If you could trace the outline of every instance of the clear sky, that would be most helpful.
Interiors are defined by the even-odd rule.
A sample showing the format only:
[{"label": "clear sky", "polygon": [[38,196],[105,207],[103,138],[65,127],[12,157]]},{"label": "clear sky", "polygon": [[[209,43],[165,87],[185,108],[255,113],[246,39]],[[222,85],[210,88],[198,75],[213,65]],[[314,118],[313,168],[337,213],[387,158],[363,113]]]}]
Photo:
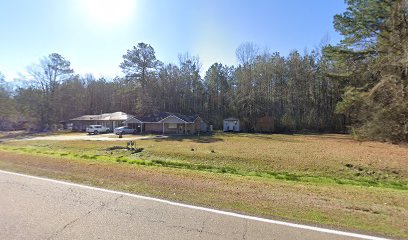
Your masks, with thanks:
[{"label": "clear sky", "polygon": [[119,65],[126,50],[140,42],[151,44],[155,49],[157,58],[166,63],[178,63],[178,54],[188,52],[194,56],[198,55],[203,65],[203,73],[214,61],[229,65],[236,65],[235,49],[243,42],[252,42],[272,52],[279,52],[286,56],[292,50],[297,49],[302,52],[305,48],[313,49],[328,37],[331,43],[337,43],[342,38],[333,29],[333,15],[345,11],[344,0],[133,0],[0,0],[0,71],[10,80],[18,76],[17,72],[24,72],[27,66],[38,62],[42,57],[55,52],[60,54],[70,61],[75,71],[80,74],[91,73],[97,76],[112,77],[121,73]]}]

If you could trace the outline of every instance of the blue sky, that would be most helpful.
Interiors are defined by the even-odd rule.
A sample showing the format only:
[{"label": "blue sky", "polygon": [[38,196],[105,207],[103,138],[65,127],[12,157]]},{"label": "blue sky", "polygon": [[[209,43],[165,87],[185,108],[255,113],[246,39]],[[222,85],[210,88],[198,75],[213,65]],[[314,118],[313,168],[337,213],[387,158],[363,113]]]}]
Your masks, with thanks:
[{"label": "blue sky", "polygon": [[122,55],[139,42],[150,43],[154,48],[158,59],[166,63],[178,63],[178,55],[188,52],[194,56],[198,55],[203,65],[202,74],[214,61],[229,65],[236,65],[235,49],[243,42],[252,42],[272,52],[279,52],[286,56],[290,51],[297,49],[302,52],[305,48],[313,49],[328,37],[331,43],[337,43],[342,38],[334,31],[332,22],[334,14],[343,12],[345,8],[344,1],[340,0],[199,0],[56,0],[0,0],[0,71],[10,80],[18,76],[18,72],[24,72],[27,66],[38,63],[40,58],[54,52],[59,53],[70,61],[75,71],[81,74],[90,73],[99,76],[112,77],[122,72],[118,66],[122,60]]}]

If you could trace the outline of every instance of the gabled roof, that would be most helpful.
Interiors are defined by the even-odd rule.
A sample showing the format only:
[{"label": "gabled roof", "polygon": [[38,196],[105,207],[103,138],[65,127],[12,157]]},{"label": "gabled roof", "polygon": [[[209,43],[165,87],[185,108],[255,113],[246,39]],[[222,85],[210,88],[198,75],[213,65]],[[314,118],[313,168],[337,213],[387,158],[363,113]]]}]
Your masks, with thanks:
[{"label": "gabled roof", "polygon": [[127,114],[123,112],[116,112],[112,113],[106,113],[98,115],[86,115],[71,119],[71,120],[76,121],[119,121],[124,121],[129,119],[133,117],[132,115]]},{"label": "gabled roof", "polygon": [[193,122],[197,119],[198,115],[185,115],[177,113],[170,113],[170,115],[174,116],[181,119],[186,122]]},{"label": "gabled roof", "polygon": [[198,115],[184,115],[179,113],[161,112],[158,112],[144,116],[139,117],[139,116],[133,117],[136,119],[141,121],[142,122],[151,123],[160,122],[167,118],[172,117],[172,116],[177,118],[187,123],[192,123],[197,119]]},{"label": "gabled roof", "polygon": [[130,119],[126,120],[126,123],[141,123],[143,122],[135,117],[131,117],[133,118],[128,118]]}]

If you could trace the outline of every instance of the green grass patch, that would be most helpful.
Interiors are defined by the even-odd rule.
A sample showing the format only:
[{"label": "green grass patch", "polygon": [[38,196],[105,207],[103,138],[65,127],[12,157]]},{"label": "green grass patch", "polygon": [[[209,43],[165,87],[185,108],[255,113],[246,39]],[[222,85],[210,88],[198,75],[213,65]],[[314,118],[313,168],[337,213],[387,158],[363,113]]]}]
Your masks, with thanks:
[{"label": "green grass patch", "polygon": [[[12,144],[4,144],[0,145],[0,150],[13,151],[33,154],[52,155],[57,155],[64,158],[78,158],[86,160],[115,161],[118,163],[123,163],[159,167],[183,169],[224,174],[229,174],[241,176],[248,176],[294,182],[321,184],[331,184],[360,186],[395,189],[400,190],[408,190],[408,181],[401,179],[394,178],[386,179],[376,179],[372,176],[353,175],[351,176],[337,174],[332,176],[328,172],[320,171],[302,171],[298,170],[294,171],[261,171],[266,168],[259,168],[254,171],[253,168],[246,168],[241,165],[232,163],[228,160],[222,159],[223,164],[210,164],[213,162],[205,159],[199,159],[199,161],[185,161],[183,157],[177,159],[167,157],[163,159],[155,151],[153,155],[148,151],[143,153],[139,156],[134,156],[123,147],[116,145],[109,147],[100,148],[100,143],[87,142],[83,147],[70,146],[71,142],[58,142],[58,144],[51,142],[40,144],[29,144],[25,143],[17,147]],[[263,136],[259,139],[268,139],[268,137]],[[202,164],[207,161],[209,164]]]},{"label": "green grass patch", "polygon": [[[279,168],[271,170],[267,168],[246,168],[242,165],[233,163],[236,159],[223,158],[223,164],[213,164],[212,160],[204,157],[190,160],[170,158],[165,154],[161,155],[149,150],[159,147],[148,141],[143,147],[148,151],[135,154],[120,148],[109,151],[106,149],[111,146],[118,146],[119,143],[99,143],[78,141],[76,142],[1,144],[0,168],[18,171],[28,171],[28,173],[64,179],[102,187],[121,190],[194,204],[278,219],[291,220],[307,223],[327,224],[334,227],[354,229],[404,238],[408,236],[403,219],[407,219],[408,213],[406,182],[392,182],[395,178],[375,180],[375,176],[362,174],[357,177],[347,178],[347,174],[337,174],[330,177],[328,173],[333,169],[326,168],[305,170],[301,168],[294,170],[289,168],[285,171]],[[358,170],[359,164],[352,164],[358,168],[346,167],[350,171],[366,171],[367,167]],[[380,166],[373,166],[369,171],[379,172]],[[207,150],[198,148],[194,150],[198,155]],[[212,154],[223,154],[221,148]],[[189,140],[182,140],[189,144]]]}]

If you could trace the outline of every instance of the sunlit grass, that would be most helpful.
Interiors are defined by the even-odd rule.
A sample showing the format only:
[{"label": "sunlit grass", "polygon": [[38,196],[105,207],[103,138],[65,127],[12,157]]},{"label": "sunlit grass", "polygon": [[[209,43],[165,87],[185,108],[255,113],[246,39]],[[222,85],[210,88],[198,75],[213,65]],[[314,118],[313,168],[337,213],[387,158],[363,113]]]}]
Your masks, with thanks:
[{"label": "sunlit grass", "polygon": [[117,189],[223,209],[263,216],[295,220],[303,222],[325,224],[336,227],[356,229],[393,236],[408,237],[406,221],[400,221],[408,218],[407,161],[408,151],[407,147],[373,142],[358,143],[345,135],[273,135],[251,134],[216,134],[212,136],[190,137],[172,137],[167,139],[136,140],[136,148],[143,148],[143,152],[135,153],[126,149],[126,141],[9,141],[0,144],[0,168],[65,179],[108,188]]},{"label": "sunlit grass", "polygon": [[72,157],[105,161],[115,161],[119,163],[123,163],[184,169],[249,176],[253,176],[291,181],[385,187],[400,189],[408,189],[408,148],[389,144],[371,142],[359,143],[344,135],[274,135],[252,134],[216,134],[211,136],[191,137],[171,137],[167,139],[136,140],[136,147],[144,149],[141,153],[133,154],[125,149],[127,143],[119,141],[110,142],[98,141],[39,141],[35,142],[25,141],[6,142],[0,145],[0,149],[40,154],[59,155],[63,157]]}]

